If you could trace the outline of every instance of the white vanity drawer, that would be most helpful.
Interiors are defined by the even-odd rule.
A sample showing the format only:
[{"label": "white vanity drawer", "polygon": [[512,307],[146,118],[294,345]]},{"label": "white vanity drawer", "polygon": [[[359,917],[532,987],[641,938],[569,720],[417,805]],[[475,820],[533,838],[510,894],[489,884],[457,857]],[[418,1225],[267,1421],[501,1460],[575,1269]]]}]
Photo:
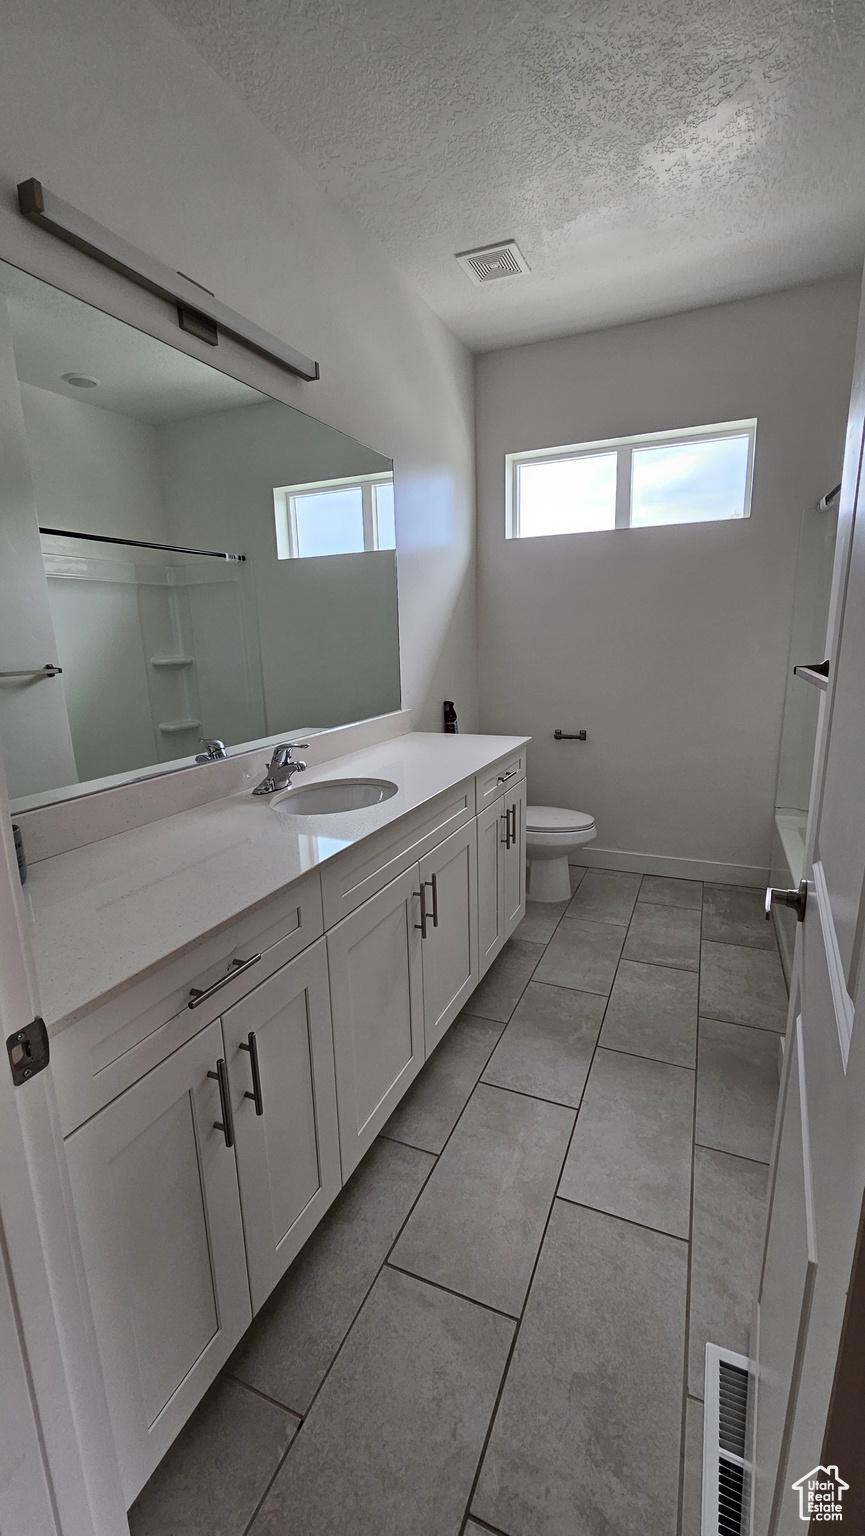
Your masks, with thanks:
[{"label": "white vanity drawer", "polygon": [[[324,933],[319,875],[316,871],[193,947],[51,1039],[51,1057],[63,1134],[68,1134]],[[233,961],[248,961],[255,954],[259,959],[192,1008],[191,990],[204,992],[225,977]]]},{"label": "white vanity drawer", "polygon": [[505,792],[509,786],[515,785],[518,780],[526,775],[526,758],[525,747],[476,776],[476,797],[478,814]]},{"label": "white vanity drawer", "polygon": [[438,796],[426,805],[400,819],[395,825],[386,828],[326,864],[321,872],[325,926],[329,929],[476,815],[474,781],[469,779]]}]

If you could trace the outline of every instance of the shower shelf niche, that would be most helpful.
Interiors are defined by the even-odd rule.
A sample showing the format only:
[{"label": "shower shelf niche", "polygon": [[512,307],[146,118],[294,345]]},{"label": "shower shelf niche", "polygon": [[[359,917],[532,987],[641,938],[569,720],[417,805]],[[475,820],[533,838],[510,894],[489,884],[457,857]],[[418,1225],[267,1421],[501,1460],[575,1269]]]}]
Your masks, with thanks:
[{"label": "shower shelf niche", "polygon": [[164,722],[160,722],[158,726],[159,731],[165,734],[180,734],[200,728],[201,722],[197,719],[188,718]]}]

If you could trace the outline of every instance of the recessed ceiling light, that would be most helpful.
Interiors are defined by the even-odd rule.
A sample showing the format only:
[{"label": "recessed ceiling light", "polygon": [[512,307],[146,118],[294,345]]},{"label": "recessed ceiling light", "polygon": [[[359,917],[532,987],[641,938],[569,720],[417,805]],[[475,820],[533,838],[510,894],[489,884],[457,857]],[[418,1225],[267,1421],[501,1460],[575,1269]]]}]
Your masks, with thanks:
[{"label": "recessed ceiling light", "polygon": [[97,378],[81,373],[73,371],[62,374],[62,381],[77,388],[88,389],[99,387],[100,382]]},{"label": "recessed ceiling light", "polygon": [[514,240],[505,240],[492,245],[458,253],[455,258],[474,284],[479,285],[490,281],[513,277],[527,273],[531,268]]}]

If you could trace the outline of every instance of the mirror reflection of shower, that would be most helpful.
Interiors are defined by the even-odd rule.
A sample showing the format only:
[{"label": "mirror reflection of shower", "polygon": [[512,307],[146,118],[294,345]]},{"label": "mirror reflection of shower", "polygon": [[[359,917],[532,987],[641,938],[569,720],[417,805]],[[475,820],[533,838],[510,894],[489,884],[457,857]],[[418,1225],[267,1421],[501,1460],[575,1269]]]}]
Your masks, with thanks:
[{"label": "mirror reflection of shower", "polygon": [[191,756],[205,736],[237,741],[257,740],[266,734],[254,582],[247,562],[153,546],[141,547],[88,537],[41,533],[50,609],[63,676],[78,780],[100,779],[148,764],[164,764]]},{"label": "mirror reflection of shower", "polygon": [[13,810],[88,792],[88,786],[194,765],[202,738],[219,739],[231,751],[391,712],[401,705],[393,468],[391,459],[294,408],[0,260],[0,644],[0,751]]}]

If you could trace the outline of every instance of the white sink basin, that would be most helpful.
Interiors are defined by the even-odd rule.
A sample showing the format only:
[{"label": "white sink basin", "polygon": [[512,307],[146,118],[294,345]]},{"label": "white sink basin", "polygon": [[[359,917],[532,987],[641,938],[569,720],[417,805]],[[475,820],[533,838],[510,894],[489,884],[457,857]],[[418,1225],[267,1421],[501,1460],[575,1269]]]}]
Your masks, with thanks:
[{"label": "white sink basin", "polygon": [[287,814],[307,816],[330,815],[370,807],[384,802],[397,793],[397,785],[390,781],[367,779],[341,780],[292,788],[281,795],[273,803]]}]

